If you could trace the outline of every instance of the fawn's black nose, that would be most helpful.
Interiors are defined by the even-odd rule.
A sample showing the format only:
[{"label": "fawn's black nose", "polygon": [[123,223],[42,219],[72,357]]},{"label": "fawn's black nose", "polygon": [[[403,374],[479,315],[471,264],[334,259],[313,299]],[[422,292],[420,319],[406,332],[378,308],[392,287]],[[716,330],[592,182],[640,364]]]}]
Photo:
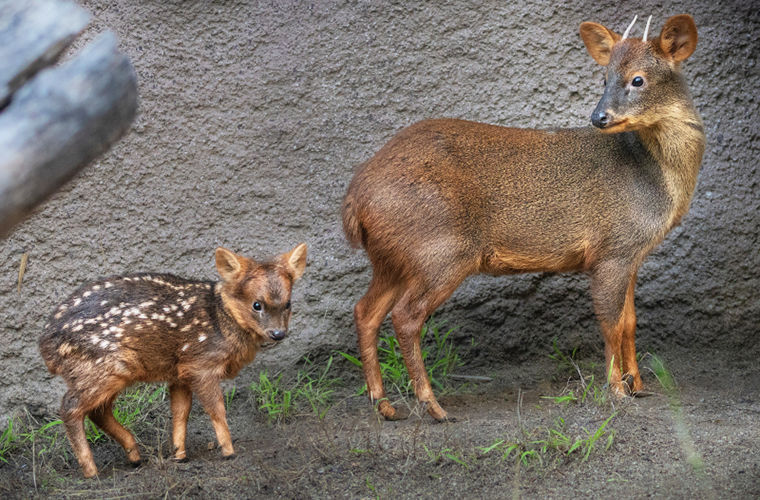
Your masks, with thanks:
[{"label": "fawn's black nose", "polygon": [[287,331],[285,330],[270,330],[267,332],[270,338],[276,341],[279,341],[285,338]]},{"label": "fawn's black nose", "polygon": [[604,111],[596,111],[596,110],[592,113],[591,120],[593,125],[599,128],[604,128],[610,123],[610,118],[608,114]]}]

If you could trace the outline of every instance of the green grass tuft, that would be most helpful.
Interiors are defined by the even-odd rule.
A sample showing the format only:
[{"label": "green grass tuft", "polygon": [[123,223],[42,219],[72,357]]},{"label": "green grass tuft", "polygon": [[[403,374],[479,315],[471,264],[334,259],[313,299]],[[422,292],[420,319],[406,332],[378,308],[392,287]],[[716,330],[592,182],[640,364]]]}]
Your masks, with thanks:
[{"label": "green grass tuft", "polygon": [[[430,318],[423,327],[420,334],[421,338],[421,353],[432,386],[441,391],[447,391],[450,387],[450,376],[453,370],[463,365],[459,352],[450,336],[457,328],[452,328],[444,330],[443,325]],[[406,368],[398,341],[393,334],[385,334],[380,337],[378,344],[378,354],[383,381],[404,397],[413,393],[413,387]],[[361,360],[347,353],[339,351],[337,353],[356,366],[362,368]],[[357,393],[364,394],[367,389],[365,384]]]}]

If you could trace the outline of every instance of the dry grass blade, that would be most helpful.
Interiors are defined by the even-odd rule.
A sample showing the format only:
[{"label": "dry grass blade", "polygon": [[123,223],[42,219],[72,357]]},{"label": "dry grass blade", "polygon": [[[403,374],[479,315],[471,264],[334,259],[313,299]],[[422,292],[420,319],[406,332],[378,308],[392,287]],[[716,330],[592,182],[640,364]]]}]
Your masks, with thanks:
[{"label": "dry grass blade", "polygon": [[18,276],[18,283],[17,288],[19,295],[21,292],[21,287],[24,274],[27,266],[28,258],[28,253],[24,252],[21,257]]}]

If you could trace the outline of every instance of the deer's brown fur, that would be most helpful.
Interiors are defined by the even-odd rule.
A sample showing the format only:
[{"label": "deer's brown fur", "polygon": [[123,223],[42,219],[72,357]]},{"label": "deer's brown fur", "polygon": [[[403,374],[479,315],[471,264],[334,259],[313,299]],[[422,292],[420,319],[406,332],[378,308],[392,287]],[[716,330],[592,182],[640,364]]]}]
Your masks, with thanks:
[{"label": "deer's brown fur", "polygon": [[[434,396],[422,362],[419,333],[425,319],[471,274],[486,273],[494,275],[543,271],[582,271],[590,274],[593,302],[602,330],[612,390],[620,396],[643,388],[635,355],[635,312],[633,303],[636,274],[641,262],[688,210],[704,150],[704,134],[701,120],[692,103],[679,66],[696,47],[696,29],[690,15],[670,17],[658,38],[646,42],[621,36],[596,23],[583,23],[579,31],[591,55],[607,69],[605,93],[591,118],[598,127],[554,130],[518,129],[452,119],[426,120],[400,131],[374,157],[359,167],[345,196],[342,210],[344,230],[351,245],[364,247],[374,269],[369,289],[354,309],[360,352],[370,397],[379,402],[379,411],[390,420],[398,415],[385,398],[377,355],[377,328],[389,312],[418,398],[437,420],[447,417]],[[643,78],[643,85],[633,85],[635,77]]]},{"label": "deer's brown fur", "polygon": [[61,408],[61,417],[78,461],[86,477],[97,475],[97,469],[84,433],[83,423],[85,415],[123,446],[130,462],[139,463],[140,457],[134,436],[113,417],[112,407],[115,399],[124,388],[136,382],[168,381],[173,419],[173,439],[176,460],[186,459],[185,441],[187,420],[194,392],[210,416],[223,456],[228,457],[234,454],[219,380],[235,377],[240,369],[254,359],[260,345],[284,339],[291,314],[290,299],[292,285],[303,273],[306,260],[306,246],[302,244],[270,261],[256,262],[219,247],[216,252],[216,266],[222,279],[218,282],[193,281],[166,274],[140,274],[107,278],[83,286],[55,310],[39,342],[40,352],[50,372],[63,378],[68,386]]}]

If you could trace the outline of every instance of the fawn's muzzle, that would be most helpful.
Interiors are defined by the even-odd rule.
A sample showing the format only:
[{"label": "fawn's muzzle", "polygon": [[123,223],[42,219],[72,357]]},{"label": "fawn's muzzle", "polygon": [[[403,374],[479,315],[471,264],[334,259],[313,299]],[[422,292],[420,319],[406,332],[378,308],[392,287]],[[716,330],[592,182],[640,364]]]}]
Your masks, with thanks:
[{"label": "fawn's muzzle", "polygon": [[276,341],[280,341],[286,337],[287,331],[285,330],[270,330],[266,332],[270,338]]}]

